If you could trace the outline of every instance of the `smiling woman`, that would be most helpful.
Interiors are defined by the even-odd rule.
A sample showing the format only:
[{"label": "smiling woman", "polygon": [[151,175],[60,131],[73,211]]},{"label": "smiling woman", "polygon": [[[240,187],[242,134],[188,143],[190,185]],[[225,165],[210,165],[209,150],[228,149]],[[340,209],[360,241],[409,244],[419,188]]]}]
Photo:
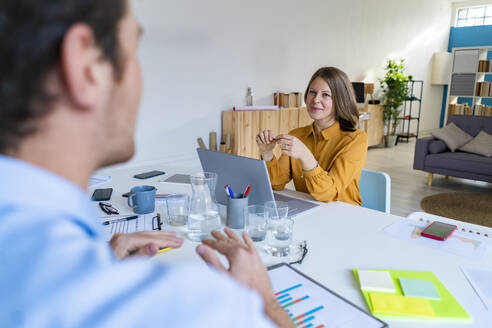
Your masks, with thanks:
[{"label": "smiling woman", "polygon": [[[274,136],[272,130],[266,130],[259,133],[256,139],[262,158],[266,161],[272,186],[276,190],[282,190],[289,181],[293,180],[296,190],[309,193],[317,200],[326,202],[341,201],[358,205],[362,204],[358,183],[361,171],[366,161],[367,145],[367,135],[356,128],[358,121],[358,113],[353,88],[346,74],[342,71],[334,67],[323,67],[314,73],[309,82],[305,95],[305,101],[309,115],[314,120],[313,124],[293,130],[286,135]],[[278,160],[273,154],[273,150],[278,143],[281,148],[281,155]]]}]

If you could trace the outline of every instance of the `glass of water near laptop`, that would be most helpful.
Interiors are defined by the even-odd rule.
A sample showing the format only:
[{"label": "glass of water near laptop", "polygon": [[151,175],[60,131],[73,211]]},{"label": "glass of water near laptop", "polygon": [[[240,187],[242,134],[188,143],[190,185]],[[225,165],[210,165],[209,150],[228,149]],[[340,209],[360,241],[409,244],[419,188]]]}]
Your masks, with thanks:
[{"label": "glass of water near laptop", "polygon": [[269,254],[273,256],[277,256],[281,257],[289,255],[291,251],[293,231],[293,220],[288,218],[288,205],[286,202],[270,201],[262,205],[251,205],[245,208],[245,213],[246,221],[245,230],[255,243],[265,242],[262,248]]},{"label": "glass of water near laptop", "polygon": [[277,256],[285,256],[289,255],[292,242],[294,220],[288,218],[288,205],[286,202],[276,201],[270,201],[265,203],[265,216],[268,225],[266,238],[267,246],[266,250],[270,255]]},{"label": "glass of water near laptop", "polygon": [[245,213],[246,222],[245,226],[245,230],[254,242],[261,242],[265,240],[267,231],[267,221],[265,217],[265,210],[264,206],[260,205],[250,205],[244,209]]}]

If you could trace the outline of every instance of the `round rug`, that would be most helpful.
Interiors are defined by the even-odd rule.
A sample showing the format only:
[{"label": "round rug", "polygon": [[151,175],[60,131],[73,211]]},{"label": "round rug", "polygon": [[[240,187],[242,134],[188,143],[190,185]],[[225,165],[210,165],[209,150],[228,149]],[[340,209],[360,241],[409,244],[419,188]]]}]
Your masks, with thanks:
[{"label": "round rug", "polygon": [[421,207],[425,212],[462,221],[489,227],[492,227],[492,194],[485,194],[465,192],[453,192],[451,193],[444,193],[428,196],[422,199],[420,203]]}]

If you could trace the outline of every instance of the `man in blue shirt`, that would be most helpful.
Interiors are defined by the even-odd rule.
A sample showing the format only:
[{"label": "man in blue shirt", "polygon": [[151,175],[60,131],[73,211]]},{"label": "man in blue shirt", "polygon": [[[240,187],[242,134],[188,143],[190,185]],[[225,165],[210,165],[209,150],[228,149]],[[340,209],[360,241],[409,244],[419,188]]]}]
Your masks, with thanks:
[{"label": "man in blue shirt", "polygon": [[[243,241],[230,230],[212,233],[216,240],[206,240],[196,251],[214,270],[192,266],[169,267],[137,257],[126,258],[130,254],[153,255],[159,247],[179,247],[183,240],[170,233],[143,233],[131,235],[119,235],[108,245],[103,239],[85,192],[90,174],[98,168],[128,160],[134,153],[133,135],[141,88],[141,76],[137,52],[140,29],[129,2],[122,0],[2,0],[0,5],[0,158],[0,320],[2,327],[140,327],[144,326],[195,327],[270,327],[276,324],[283,327],[293,326],[292,321],[275,299],[267,273],[249,237],[244,234]],[[215,251],[222,253],[230,261],[228,270],[221,264]]]}]

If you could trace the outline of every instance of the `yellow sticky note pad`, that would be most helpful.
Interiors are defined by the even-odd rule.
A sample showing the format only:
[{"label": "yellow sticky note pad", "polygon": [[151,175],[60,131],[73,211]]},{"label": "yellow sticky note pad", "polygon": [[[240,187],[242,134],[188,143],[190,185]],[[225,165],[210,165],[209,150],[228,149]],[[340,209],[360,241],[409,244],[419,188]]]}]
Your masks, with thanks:
[{"label": "yellow sticky note pad", "polygon": [[428,299],[402,296],[389,294],[375,293],[368,293],[371,301],[374,314],[385,315],[409,315],[429,317],[434,317],[435,315],[430,303]]}]

